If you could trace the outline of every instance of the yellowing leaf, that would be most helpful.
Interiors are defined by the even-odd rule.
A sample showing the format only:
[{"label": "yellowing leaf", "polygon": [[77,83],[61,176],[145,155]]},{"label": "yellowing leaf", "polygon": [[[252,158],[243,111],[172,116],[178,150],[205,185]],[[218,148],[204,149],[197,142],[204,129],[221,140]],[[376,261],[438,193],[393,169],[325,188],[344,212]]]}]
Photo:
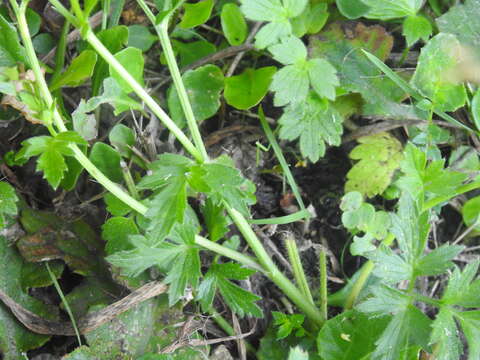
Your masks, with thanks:
[{"label": "yellowing leaf", "polygon": [[372,197],[383,192],[390,184],[394,171],[398,168],[403,156],[401,143],[392,136],[387,133],[380,133],[374,135],[363,137],[358,140],[360,144],[355,147],[349,155],[351,159],[360,160],[357,164],[354,165],[347,175],[347,181],[345,187],[346,192],[353,191],[357,191],[368,197]]}]

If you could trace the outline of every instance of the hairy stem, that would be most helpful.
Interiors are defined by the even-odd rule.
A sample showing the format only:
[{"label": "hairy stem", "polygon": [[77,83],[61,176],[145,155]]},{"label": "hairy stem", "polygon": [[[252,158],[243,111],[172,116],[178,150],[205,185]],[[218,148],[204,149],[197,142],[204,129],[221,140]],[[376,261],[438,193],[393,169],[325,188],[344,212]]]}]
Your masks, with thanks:
[{"label": "hairy stem", "polygon": [[294,238],[290,235],[285,241],[285,243],[288,255],[296,283],[305,297],[313,303],[313,299],[305,274],[301,261],[296,243]]},{"label": "hairy stem", "polygon": [[327,276],[327,265],[326,252],[322,249],[319,255],[320,279],[320,311],[325,321],[328,319],[328,299]]},{"label": "hairy stem", "polygon": [[317,325],[321,326],[324,321],[319,311],[301,292],[276,266],[266,251],[258,238],[243,215],[236,210],[227,205],[226,204],[226,209],[249,245],[257,257],[260,264],[263,266],[265,273],[271,281],[275,283],[292,301],[300,309]]}]

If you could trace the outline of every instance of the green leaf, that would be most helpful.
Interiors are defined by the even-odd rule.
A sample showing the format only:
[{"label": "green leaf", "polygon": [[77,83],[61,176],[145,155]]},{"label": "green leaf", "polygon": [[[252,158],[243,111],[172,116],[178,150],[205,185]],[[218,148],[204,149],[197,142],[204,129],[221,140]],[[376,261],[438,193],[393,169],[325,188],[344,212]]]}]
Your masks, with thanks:
[{"label": "green leaf", "polygon": [[96,96],[89,99],[85,108],[75,110],[81,112],[90,112],[102,104],[109,104],[114,107],[114,114],[118,115],[123,112],[129,110],[141,110],[143,109],[142,105],[128,96],[122,89],[115,79],[111,78],[105,78],[103,85],[103,92],[100,96]]},{"label": "green leaf", "polygon": [[205,223],[209,236],[209,240],[216,242],[217,241],[224,237],[224,236],[229,230],[228,226],[229,224],[228,219],[225,214],[223,206],[214,203],[211,198],[207,198],[205,205],[201,208]]},{"label": "green leaf", "polygon": [[71,63],[68,67],[60,76],[56,78],[54,82],[50,84],[50,90],[54,91],[62,87],[75,87],[80,85],[92,76],[97,59],[97,54],[92,50],[83,50],[77,57],[73,59]]},{"label": "green leaf", "polygon": [[43,136],[34,137],[27,140],[22,143],[23,147],[17,156],[22,157],[27,159],[31,157],[40,155],[37,161],[37,171],[43,171],[44,177],[55,190],[62,179],[67,168],[64,158],[64,156],[73,156],[73,152],[69,146],[71,143],[82,144],[86,144],[85,140],[77,133],[72,131],[67,131],[56,135],[55,137]]},{"label": "green leaf", "polygon": [[211,14],[214,4],[214,0],[203,0],[194,4],[189,3],[185,3],[183,6],[185,11],[181,21],[178,26],[181,28],[186,29],[195,27],[204,23],[208,20]]},{"label": "green leaf", "polygon": [[416,15],[414,16],[410,16],[405,19],[403,23],[403,28],[402,33],[405,37],[407,42],[407,46],[410,47],[414,44],[421,39],[427,42],[429,38],[433,31],[432,26],[428,20],[424,17],[420,15]]},{"label": "green leaf", "polygon": [[0,14],[0,66],[14,66],[18,62],[22,63],[27,64],[29,63],[25,52],[25,49],[21,46],[19,38],[17,34],[16,28],[10,23]]},{"label": "green leaf", "polygon": [[104,197],[104,199],[106,206],[108,212],[114,216],[122,216],[126,215],[132,211],[132,210],[129,206],[112,194],[111,193],[107,193]]},{"label": "green leaf", "polygon": [[[224,86],[224,78],[221,69],[214,65],[205,65],[194,70],[190,70],[184,73],[182,77],[197,122],[200,122],[211,117],[216,113],[220,106],[220,94]],[[184,127],[186,122],[176,89],[172,86],[169,90],[168,95],[168,105],[172,118],[180,127]]]},{"label": "green leaf", "polygon": [[[0,256],[3,260],[0,264],[0,287],[4,293],[11,297],[14,302],[38,315],[51,320],[56,320],[57,314],[53,308],[47,306],[40,301],[32,297],[22,290],[21,279],[21,275],[24,265],[24,261],[14,246],[9,246],[6,237],[0,236]],[[0,308],[0,350],[5,360],[21,359],[23,352],[40,347],[49,340],[49,336],[41,335],[33,333],[28,330],[14,317],[9,309],[2,305]]]},{"label": "green leaf", "polygon": [[47,54],[50,51],[56,46],[56,40],[48,33],[41,33],[34,37],[32,41],[35,50],[38,54],[43,55]]},{"label": "green leaf", "polygon": [[6,225],[5,215],[12,215],[10,216],[16,215],[18,210],[16,203],[18,202],[18,198],[13,187],[6,182],[0,180],[0,230]]},{"label": "green leaf", "polygon": [[390,315],[378,318],[369,317],[357,311],[351,310],[342,313],[328,320],[322,328],[317,337],[317,346],[319,350],[319,355],[325,360],[340,360],[363,359],[372,353],[376,348],[375,343],[381,334],[385,329],[390,319]]},{"label": "green leaf", "polygon": [[376,276],[382,279],[385,283],[394,284],[398,283],[404,280],[410,280],[414,270],[409,258],[403,254],[396,254],[388,247],[381,245],[375,252],[367,253],[366,257],[373,261],[375,265],[373,272]]},{"label": "green leaf", "polygon": [[463,353],[463,345],[458,335],[457,325],[453,316],[455,314],[447,307],[442,307],[432,323],[432,329],[430,341],[430,344],[435,345],[435,355],[438,359],[453,360],[458,360]]},{"label": "green leaf", "polygon": [[136,24],[128,27],[128,46],[137,48],[144,52],[148,51],[157,40],[157,36],[153,35],[146,26]]},{"label": "green leaf", "polygon": [[135,222],[130,218],[118,217],[114,217],[107,220],[102,226],[102,238],[107,242],[105,248],[106,253],[110,255],[116,252],[125,250],[129,250],[133,248],[132,244],[130,243],[128,239],[130,235],[137,235],[139,232]]},{"label": "green leaf", "polygon": [[336,0],[336,4],[341,14],[349,19],[355,19],[360,17],[364,15],[369,11],[369,7],[361,0],[354,1],[348,0]]},{"label": "green leaf", "polygon": [[262,298],[247,291],[227,279],[240,280],[246,280],[254,271],[244,268],[237,264],[233,263],[225,263],[223,264],[216,264],[212,265],[199,286],[197,298],[200,302],[205,310],[210,308],[214,296],[217,289],[224,300],[233,312],[242,317],[246,315],[263,318],[262,310],[254,303]]},{"label": "green leaf", "polygon": [[246,110],[258,104],[264,97],[267,94],[269,86],[276,71],[276,67],[270,66],[257,69],[248,68],[240,75],[225,78],[225,87],[224,94],[226,102],[230,105],[241,110]]},{"label": "green leaf", "polygon": [[160,189],[154,195],[146,216],[151,222],[148,228],[154,237],[159,241],[164,239],[170,232],[176,222],[182,223],[187,205],[187,174],[192,163],[190,159],[178,155],[170,154],[164,154],[159,157],[159,160],[151,164],[152,174],[143,178],[138,185],[139,189]]},{"label": "green leaf", "polygon": [[[122,65],[137,82],[140,86],[144,86],[143,72],[144,70],[144,59],[141,50],[133,47],[129,47],[114,54],[115,59]],[[109,71],[110,75],[116,80],[118,84],[122,89],[127,94],[133,91],[133,89],[129,83],[110,65]]]},{"label": "green leaf", "polygon": [[453,72],[456,67],[460,64],[461,60],[460,43],[453,35],[441,33],[432,38],[422,49],[415,72],[411,80],[411,84],[419,90],[422,94],[431,100],[436,109],[443,111],[454,111],[465,104],[466,98],[466,92],[463,84],[453,78],[448,76],[449,72]]},{"label": "green leaf", "polygon": [[475,225],[475,230],[480,230],[480,221],[479,217],[480,211],[480,196],[478,196],[468,200],[464,204],[462,208],[462,214],[464,222],[468,227]]},{"label": "green leaf", "polygon": [[459,318],[460,325],[462,329],[468,344],[468,359],[476,359],[480,357],[480,346],[478,341],[480,334],[480,311],[467,311],[455,314],[458,320]]},{"label": "green leaf", "polygon": [[471,106],[471,110],[473,117],[474,123],[478,131],[479,129],[480,131],[480,91],[478,88],[472,99]]},{"label": "green leaf", "polygon": [[411,16],[415,15],[419,11],[423,4],[423,0],[360,0],[370,9],[363,16],[367,18],[373,19],[388,20],[407,16]]},{"label": "green leaf", "polygon": [[415,273],[421,276],[430,276],[439,275],[445,272],[450,268],[451,268],[455,265],[452,261],[457,255],[463,251],[464,247],[456,245],[443,245],[440,247],[435,249],[431,252],[419,259],[415,266]]},{"label": "green leaf", "polygon": [[377,347],[371,359],[386,360],[397,360],[399,355],[411,346],[416,345],[420,346],[424,349],[428,349],[428,343],[430,332],[430,328],[432,321],[417,308],[411,305],[407,307],[394,316],[381,336],[376,343]]},{"label": "green leaf", "polygon": [[109,140],[111,144],[115,147],[122,156],[129,158],[132,154],[132,150],[129,148],[135,145],[136,139],[135,132],[128,127],[122,124],[116,124],[112,129],[109,134]]},{"label": "green leaf", "polygon": [[308,352],[304,351],[301,347],[297,346],[298,347],[292,348],[290,349],[288,357],[288,360],[308,360],[309,358]]},{"label": "green leaf", "polygon": [[[127,26],[116,26],[114,27],[103,30],[96,34],[98,38],[107,49],[113,54],[118,53],[127,42],[129,33]],[[100,89],[105,80],[109,75],[109,66],[107,62],[103,58],[99,58],[96,64],[94,72],[92,79],[92,95],[96,96],[100,93]]]},{"label": "green leaf", "polygon": [[294,35],[300,38],[307,34],[316,34],[323,28],[327,21],[329,17],[328,7],[326,3],[320,3],[312,4],[308,3],[301,15],[295,18],[291,19],[292,30]]},{"label": "green leaf", "polygon": [[280,312],[272,311],[272,315],[274,320],[274,325],[278,327],[277,336],[277,340],[283,339],[290,335],[293,331],[298,338],[304,336],[305,332],[302,326],[305,320],[305,316],[301,314],[294,314],[288,315]]},{"label": "green leaf", "polygon": [[307,59],[307,49],[302,40],[296,37],[292,36],[282,40],[282,42],[278,44],[270,46],[268,49],[271,54],[275,60],[285,65],[289,65],[294,64],[299,62],[301,63]]},{"label": "green leaf", "polygon": [[270,22],[261,28],[255,37],[256,41],[255,44],[257,48],[262,49],[274,44],[286,36],[291,35],[292,29],[289,19],[299,16],[303,11],[307,4],[308,0],[299,0],[295,1],[287,0],[241,0],[241,9],[247,18],[254,21],[265,21]]},{"label": "green leaf", "polygon": [[382,72],[364,55],[360,49],[367,49],[378,57],[384,60],[388,57],[393,45],[393,38],[385,29],[378,25],[372,26],[366,26],[360,23],[356,25],[353,33],[345,30],[346,29],[340,22],[330,24],[319,36],[310,37],[309,54],[313,57],[325,58],[337,68],[340,85],[343,90],[361,94],[365,103],[362,110],[363,114],[374,115],[384,115],[396,118],[420,118],[414,106],[402,104],[406,96],[405,91],[400,88],[391,80],[383,76]]},{"label": "green leaf", "polygon": [[448,285],[442,297],[442,302],[451,305],[456,305],[471,308],[480,307],[480,300],[478,297],[478,292],[480,289],[480,280],[478,279],[474,280],[478,271],[479,263],[478,260],[466,265],[462,272],[457,266],[454,270],[449,280]]},{"label": "green leaf", "polygon": [[334,100],[336,96],[335,88],[339,85],[339,80],[337,76],[337,72],[335,68],[328,61],[324,59],[312,59],[308,61],[308,72],[311,84],[316,93],[321,97],[328,98],[326,99]]},{"label": "green leaf", "polygon": [[123,173],[120,164],[121,158],[118,152],[107,144],[100,142],[96,142],[92,148],[90,152],[89,158],[91,162],[111,180],[120,184],[123,180]]},{"label": "green leaf", "polygon": [[216,46],[208,41],[202,40],[185,43],[174,39],[172,41],[172,45],[178,53],[180,57],[179,65],[181,68],[185,67],[206,56],[212,54],[216,52]]},{"label": "green leaf", "polygon": [[245,19],[240,9],[236,4],[232,3],[228,3],[223,5],[220,16],[222,29],[225,37],[231,46],[236,46],[241,45],[245,40],[247,35],[248,29]]},{"label": "green leaf", "polygon": [[299,137],[301,154],[313,162],[318,161],[320,157],[324,155],[326,149],[325,142],[331,145],[338,146],[341,141],[341,135],[343,131],[342,122],[343,120],[333,107],[323,101],[315,94],[311,93],[304,103],[289,105],[279,120],[280,128],[279,135],[281,139],[293,141]]},{"label": "green leaf", "polygon": [[[196,191],[203,191],[212,198],[216,204],[222,204],[224,201],[233,208],[242,213],[245,217],[250,217],[249,212],[249,205],[253,205],[256,201],[255,194],[255,185],[250,181],[244,178],[238,169],[234,167],[230,159],[226,157],[219,157],[212,162],[203,164],[201,169],[204,173],[201,177],[202,182],[197,184],[193,183],[194,179],[190,179],[190,184]],[[203,189],[198,186],[203,184],[207,184],[208,188]]]},{"label": "green leaf", "polygon": [[480,0],[466,0],[465,2],[459,3],[451,7],[448,12],[436,19],[437,26],[441,32],[446,33],[454,34],[461,43],[470,47],[474,51],[479,54],[478,46],[480,39],[479,32],[480,34],[480,24],[474,21],[472,23],[471,19],[478,17],[480,14]]},{"label": "green leaf", "polygon": [[26,10],[25,14],[29,31],[29,33],[32,38],[37,34],[40,29],[41,23],[42,23],[42,19],[38,13],[37,13],[32,9],[28,7]]},{"label": "green leaf", "polygon": [[345,192],[354,191],[358,191],[363,195],[367,197],[372,197],[383,193],[391,183],[392,177],[396,169],[398,168],[403,157],[401,143],[394,137],[387,133],[379,133],[374,135],[362,137],[357,140],[360,144],[358,145],[350,152],[349,157],[354,160],[360,160],[347,172],[347,181],[345,185]]},{"label": "green leaf", "polygon": [[87,114],[90,110],[85,100],[81,99],[81,100],[77,108],[72,114],[72,119],[74,130],[80,134],[84,139],[88,141],[92,140],[96,138],[98,134],[97,121],[94,114]]},{"label": "green leaf", "polygon": [[274,106],[283,106],[289,104],[297,104],[305,101],[309,92],[309,85],[310,81],[308,75],[308,68],[305,61],[304,65],[300,64],[290,65],[285,66],[276,72],[270,85],[270,90],[275,92],[274,99]]},{"label": "green leaf", "polygon": [[[46,267],[44,263],[24,262],[21,273],[21,283],[23,291],[27,292],[29,288],[34,288],[51,286],[53,283],[52,278]],[[65,265],[62,261],[57,260],[53,260],[48,262],[50,268],[52,273],[56,279],[59,279],[64,271]]]}]

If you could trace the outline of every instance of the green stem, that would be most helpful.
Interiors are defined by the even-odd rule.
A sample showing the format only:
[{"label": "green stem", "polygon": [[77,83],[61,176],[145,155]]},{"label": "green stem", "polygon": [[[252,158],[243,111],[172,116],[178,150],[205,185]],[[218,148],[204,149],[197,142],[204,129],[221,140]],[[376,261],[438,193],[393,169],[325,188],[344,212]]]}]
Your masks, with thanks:
[{"label": "green stem", "polygon": [[[17,17],[18,27],[32,70],[34,73],[37,85],[44,100],[49,107],[53,104],[54,100],[43,75],[41,69],[38,59],[35,53],[29,32],[24,10],[12,5]],[[145,206],[130,196],[115,183],[106,177],[85,155],[75,144],[71,144],[70,146],[74,153],[74,157],[85,169],[94,178],[110,192],[132,208],[142,214],[146,213],[147,209]],[[59,112],[55,107],[53,114],[53,120],[55,125],[60,132],[68,131]],[[16,5],[15,0],[10,1]]]},{"label": "green stem", "polygon": [[144,89],[117,60],[100,41],[90,29],[86,32],[85,39],[97,52],[123,79],[127,81],[133,90],[145,103],[151,110],[163,123],[168,129],[178,140],[189,153],[199,162],[203,162],[204,158],[194,145],[183,132],[164,111],[148,93]]},{"label": "green stem", "polygon": [[243,254],[234,250],[211,241],[196,234],[195,239],[195,243],[200,246],[236,261],[250,268],[263,273],[265,272],[261,265],[254,259],[251,257]]},{"label": "green stem", "polygon": [[327,276],[327,265],[326,252],[322,249],[319,255],[320,279],[320,311],[326,322],[328,318],[328,299]]},{"label": "green stem", "polygon": [[154,15],[147,5],[144,0],[136,0],[154,26],[160,40],[171,76],[173,80],[185,117],[195,145],[199,149],[202,156],[205,161],[208,160],[208,155],[203,141],[200,132],[187,92],[182,79],[168,33],[168,25],[170,16],[165,17],[160,24],[156,24],[156,20]]},{"label": "green stem", "polygon": [[79,330],[78,329],[75,318],[74,317],[70,307],[56,278],[56,277],[50,269],[48,261],[46,263],[45,261],[46,268],[55,287],[58,293],[70,319],[72,323],[72,326],[74,329],[79,345],[82,346],[82,343]]},{"label": "green stem", "polygon": [[260,122],[268,140],[270,143],[276,156],[285,175],[295,197],[301,209],[305,211],[305,206],[294,178],[291,172],[288,164],[278,143],[265,117],[262,107],[259,107],[259,114]]},{"label": "green stem", "polygon": [[304,296],[310,300],[314,304],[313,299],[304,271],[296,244],[295,239],[290,235],[286,238],[285,243],[289,259],[291,264],[294,277],[297,285],[300,289]]},{"label": "green stem", "polygon": [[[362,266],[360,274],[352,288],[352,289],[346,300],[344,307],[345,310],[351,309],[354,305],[358,297],[369,277],[374,268],[374,263],[370,260]],[[386,246],[390,246],[393,242],[395,238],[393,234],[389,233],[386,238],[381,243]]]},{"label": "green stem", "polygon": [[257,257],[259,262],[264,269],[265,273],[269,278],[273,282],[282,290],[284,294],[288,296],[316,325],[321,326],[324,321],[321,315],[315,305],[311,303],[289,279],[284,275],[280,271],[274,263],[253,231],[248,222],[238,211],[225,204],[227,210],[230,216],[236,224],[245,239]]}]

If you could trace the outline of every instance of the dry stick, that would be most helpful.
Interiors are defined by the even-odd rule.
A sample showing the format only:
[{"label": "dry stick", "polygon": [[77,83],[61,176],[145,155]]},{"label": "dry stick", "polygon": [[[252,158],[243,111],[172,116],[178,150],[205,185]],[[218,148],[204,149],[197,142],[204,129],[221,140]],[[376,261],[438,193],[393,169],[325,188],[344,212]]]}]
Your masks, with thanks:
[{"label": "dry stick", "polygon": [[[151,298],[166,292],[168,287],[161,282],[155,281],[146,284],[120,300],[100,310],[88,314],[81,318],[77,321],[79,332],[83,334],[90,332],[140,303]],[[2,290],[0,288],[0,299],[11,311],[18,320],[27,328],[33,332],[40,334],[50,335],[75,336],[75,331],[71,322],[59,322],[45,319],[37,315],[26,309],[17,303]]]}]

